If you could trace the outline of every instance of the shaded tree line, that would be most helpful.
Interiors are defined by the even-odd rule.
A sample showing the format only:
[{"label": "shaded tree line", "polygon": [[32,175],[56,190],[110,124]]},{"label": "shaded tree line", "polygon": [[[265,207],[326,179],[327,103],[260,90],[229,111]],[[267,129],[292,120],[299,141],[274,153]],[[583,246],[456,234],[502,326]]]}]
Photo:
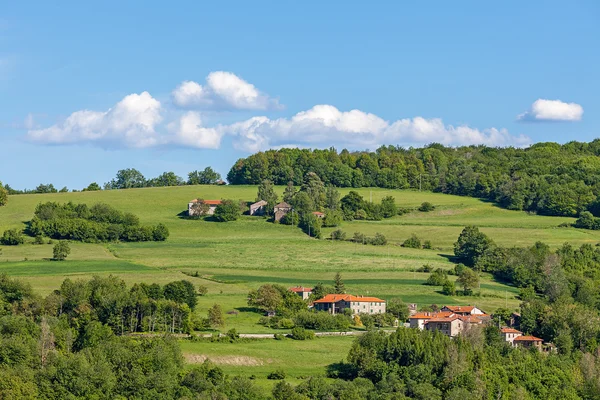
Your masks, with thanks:
[{"label": "shaded tree line", "polygon": [[[538,143],[526,148],[474,146],[448,147],[436,143],[420,148],[405,148],[394,146],[383,146],[372,152],[367,151],[351,152],[345,149],[340,152],[333,148],[321,150],[297,149],[284,149],[261,152],[237,161],[226,176],[230,184],[258,184],[266,179],[277,185],[285,185],[290,181],[297,185],[301,185],[306,174],[312,172],[318,175],[325,184],[340,187],[378,187],[396,189],[420,189],[480,198],[493,201],[508,209],[530,211],[548,215],[576,216],[594,203],[600,193],[600,139],[588,143],[572,142],[562,145],[555,143]],[[590,211],[600,218],[600,207],[591,207]]]}]

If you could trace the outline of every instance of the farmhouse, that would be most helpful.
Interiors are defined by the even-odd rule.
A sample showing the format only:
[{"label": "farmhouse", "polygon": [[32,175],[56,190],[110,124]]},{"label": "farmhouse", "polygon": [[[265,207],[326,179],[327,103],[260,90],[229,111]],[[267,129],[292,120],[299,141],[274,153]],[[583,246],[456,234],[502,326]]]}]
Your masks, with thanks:
[{"label": "farmhouse", "polygon": [[385,313],[386,309],[386,301],[375,297],[354,296],[347,294],[329,294],[324,297],[314,302],[314,308],[320,311],[326,311],[333,314],[343,313],[345,309],[350,309],[353,315],[355,314],[364,313],[370,314]]},{"label": "farmhouse", "polygon": [[536,336],[526,336],[522,335],[515,338],[514,337],[513,344],[516,346],[520,346],[526,348],[535,348],[542,351],[542,347],[543,339],[535,337]]},{"label": "farmhouse", "polygon": [[292,210],[292,206],[285,202],[281,202],[274,207],[274,217],[275,221],[279,221],[288,213]]},{"label": "farmhouse", "polygon": [[484,315],[485,313],[481,310],[474,306],[445,306],[440,310],[454,313],[458,315]]},{"label": "farmhouse", "polygon": [[481,310],[472,306],[445,306],[438,312],[417,312],[409,317],[409,327],[424,330],[439,331],[450,337],[454,337],[468,329],[474,325],[480,325],[490,320],[490,316],[486,314]]},{"label": "farmhouse", "polygon": [[325,214],[321,212],[316,211],[311,213],[317,217],[317,218],[321,218],[321,219],[325,217]]},{"label": "farmhouse", "polygon": [[252,215],[260,216],[265,214],[266,212],[266,207],[268,203],[263,200],[261,200],[257,202],[251,205],[250,204],[249,214]]},{"label": "farmhouse", "polygon": [[209,207],[206,213],[206,215],[213,215],[217,206],[221,204],[221,200],[207,200],[193,199],[195,200],[191,200],[188,204],[188,215],[191,216],[198,215],[199,213],[195,206],[196,205],[200,202],[202,202],[207,205]]},{"label": "farmhouse", "polygon": [[512,345],[515,346],[514,341],[517,337],[522,336],[522,332],[515,329],[514,328],[504,327],[505,328],[501,328],[501,335],[504,341],[508,342]]},{"label": "farmhouse", "polygon": [[313,289],[300,286],[296,286],[298,287],[293,287],[289,289],[291,291],[297,294],[304,300],[308,299],[311,294]]}]

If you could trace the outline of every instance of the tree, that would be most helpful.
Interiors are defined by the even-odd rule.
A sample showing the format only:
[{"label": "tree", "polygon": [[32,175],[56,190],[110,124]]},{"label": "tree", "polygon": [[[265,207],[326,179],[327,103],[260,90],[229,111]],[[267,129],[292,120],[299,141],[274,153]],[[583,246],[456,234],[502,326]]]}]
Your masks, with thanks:
[{"label": "tree", "polygon": [[334,289],[336,294],[344,294],[346,290],[345,285],[342,279],[340,272],[337,272],[334,278]]},{"label": "tree", "polygon": [[51,184],[41,184],[36,187],[35,192],[36,193],[40,194],[49,193],[57,193],[57,189],[55,188],[53,184],[49,183]]},{"label": "tree", "polygon": [[408,318],[410,313],[408,307],[401,299],[397,298],[393,298],[388,301],[386,307],[386,312],[394,315],[400,322],[405,322]]},{"label": "tree", "polygon": [[192,204],[191,208],[188,212],[189,216],[195,218],[199,218],[207,215],[210,209],[210,206],[203,200],[205,199],[197,199],[197,201],[193,203]]},{"label": "tree", "polygon": [[284,190],[283,197],[283,201],[289,204],[292,204],[292,200],[296,194],[296,190],[292,181],[288,181],[286,188]]},{"label": "tree", "polygon": [[16,229],[11,229],[4,231],[2,238],[0,238],[0,243],[4,245],[16,245],[23,244],[24,242],[24,238],[22,232]]},{"label": "tree", "polygon": [[197,304],[197,300],[195,287],[190,281],[186,280],[177,281],[171,282],[165,285],[163,290],[163,294],[166,299],[174,301],[177,303],[184,303],[188,305],[191,310],[194,310]]},{"label": "tree", "polygon": [[65,260],[70,253],[71,252],[69,244],[67,241],[60,241],[54,246],[53,251],[53,256],[54,260],[58,261],[62,261]]},{"label": "tree", "polygon": [[225,322],[223,310],[219,304],[215,304],[210,308],[208,310],[208,319],[211,326],[212,327],[223,327],[225,326]]},{"label": "tree", "polygon": [[442,289],[442,293],[445,295],[450,296],[454,296],[456,292],[455,291],[455,283],[447,279],[443,284]]},{"label": "tree", "polygon": [[402,247],[411,248],[421,248],[421,240],[413,233],[410,238],[406,239],[402,244]]},{"label": "tree", "polygon": [[464,268],[461,272],[458,278],[457,277],[456,283],[462,286],[464,295],[468,295],[472,294],[474,289],[478,287],[479,281],[479,277],[476,272],[469,268]]},{"label": "tree", "polygon": [[97,191],[101,190],[101,187],[95,182],[93,182],[89,184],[88,187],[84,188],[83,191]]},{"label": "tree", "polygon": [[340,210],[341,206],[340,199],[340,194],[335,186],[330,185],[326,187],[325,202],[325,208],[329,210],[335,211]]},{"label": "tree", "polygon": [[273,210],[278,201],[278,197],[274,190],[274,186],[270,180],[263,180],[258,187],[258,191],[256,201],[260,201],[263,200],[267,202],[266,208],[268,216],[269,215],[273,214]]},{"label": "tree", "polygon": [[362,196],[355,191],[351,191],[341,199],[341,207],[345,214],[349,213],[353,215],[359,210],[364,209],[365,205],[365,202]]},{"label": "tree", "polygon": [[484,254],[484,252],[493,246],[493,241],[489,238],[476,227],[474,226],[467,226],[462,231],[454,245],[454,252],[458,262],[460,262],[468,266],[474,266],[479,258]]},{"label": "tree", "polygon": [[225,222],[234,221],[238,219],[240,214],[240,209],[238,203],[232,200],[223,200],[216,208],[213,216],[217,221],[221,222]]},{"label": "tree", "polygon": [[392,196],[387,196],[381,200],[381,211],[384,218],[389,218],[394,216],[398,214],[398,210],[395,203],[395,198]]},{"label": "tree", "polygon": [[292,198],[292,202],[290,203],[296,212],[302,214],[309,213],[315,210],[315,206],[312,200],[309,195],[305,192],[299,192]]},{"label": "tree", "polygon": [[322,181],[317,174],[313,172],[310,172],[305,175],[304,181],[301,187],[300,192],[305,192],[311,200],[313,205],[313,210],[321,210],[325,203],[326,198],[325,193],[325,187]]},{"label": "tree", "polygon": [[7,204],[8,200],[8,190],[3,186],[1,180],[0,182],[0,206],[3,206]]},{"label": "tree", "polygon": [[148,181],[147,186],[154,187],[179,186],[184,184],[183,179],[175,174],[174,172],[165,172],[159,176]]},{"label": "tree", "polygon": [[146,180],[141,172],[133,168],[125,169],[117,171],[116,178],[111,181],[107,186],[111,189],[119,189],[140,188],[146,186]]},{"label": "tree", "polygon": [[274,285],[266,284],[261,286],[256,290],[249,293],[248,301],[248,305],[260,308],[264,311],[275,311],[279,305],[282,301],[281,293]]},{"label": "tree", "polygon": [[219,183],[217,182],[221,180],[221,175],[215,171],[209,166],[202,171],[193,171],[188,174],[188,185],[207,185]]}]

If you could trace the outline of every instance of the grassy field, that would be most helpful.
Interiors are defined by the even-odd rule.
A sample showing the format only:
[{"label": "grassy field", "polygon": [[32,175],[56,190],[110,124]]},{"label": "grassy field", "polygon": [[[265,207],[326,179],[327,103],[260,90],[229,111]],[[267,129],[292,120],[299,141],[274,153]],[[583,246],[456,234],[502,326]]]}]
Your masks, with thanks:
[{"label": "grassy field", "polygon": [[[9,228],[24,228],[38,203],[48,201],[86,203],[106,202],[121,210],[135,213],[144,224],[164,223],[172,233],[165,243],[130,243],[96,244],[72,243],[72,252],[66,262],[51,262],[52,244],[4,246],[0,255],[0,272],[29,281],[42,296],[57,288],[66,277],[88,279],[93,275],[116,274],[130,284],[141,282],[164,284],[173,280],[186,279],[209,288],[208,295],[199,298],[197,313],[203,316],[211,305],[218,303],[227,311],[238,310],[226,316],[225,330],[236,328],[239,333],[265,333],[274,331],[258,324],[259,315],[246,306],[247,292],[265,283],[311,286],[318,282],[331,282],[335,273],[341,271],[348,293],[377,296],[385,299],[400,298],[407,303],[428,304],[474,304],[491,313],[498,307],[517,308],[516,289],[494,281],[489,275],[483,275],[481,281],[481,297],[449,297],[438,293],[439,288],[422,285],[429,275],[414,271],[425,264],[448,269],[454,266],[448,259],[453,253],[452,246],[464,226],[474,223],[499,244],[506,246],[528,246],[539,240],[555,247],[567,242],[575,245],[600,242],[600,232],[557,227],[564,222],[573,222],[571,218],[547,217],[506,210],[476,199],[425,192],[358,189],[363,196],[376,202],[388,195],[394,195],[399,206],[414,208],[426,201],[433,203],[437,209],[429,213],[415,212],[378,222],[356,221],[343,223],[342,228],[350,237],[355,231],[371,235],[380,232],[388,238],[388,246],[369,246],[309,238],[297,228],[269,223],[265,218],[244,216],[236,222],[222,223],[181,219],[189,200],[198,197],[209,199],[229,198],[253,201],[256,194],[255,186],[192,186],[168,188],[153,188],[112,191],[11,196],[8,205],[0,208],[0,233]],[[344,359],[353,340],[348,337],[330,337],[311,341],[269,340],[222,343],[182,341],[181,347],[190,364],[209,358],[216,362],[228,373],[256,377],[256,383],[268,392],[274,383],[265,377],[276,368],[283,368],[292,382],[309,375],[324,375],[326,365]],[[405,249],[398,245],[413,233],[433,243],[434,250]],[[197,273],[202,277],[189,277],[183,272]],[[324,229],[325,237],[333,229]]]}]

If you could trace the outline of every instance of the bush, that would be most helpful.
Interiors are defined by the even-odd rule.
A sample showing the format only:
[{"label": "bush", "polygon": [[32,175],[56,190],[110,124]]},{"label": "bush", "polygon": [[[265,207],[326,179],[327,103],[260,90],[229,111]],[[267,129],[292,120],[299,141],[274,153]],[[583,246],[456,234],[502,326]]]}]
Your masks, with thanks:
[{"label": "bush", "polygon": [[425,201],[427,202],[423,202],[418,209],[419,211],[424,212],[429,212],[434,210],[435,208],[435,207],[432,203]]},{"label": "bush", "polygon": [[237,220],[240,214],[240,208],[238,203],[232,200],[223,200],[216,208],[213,216],[216,221],[221,222],[226,222],[233,221]]},{"label": "bush", "polygon": [[207,294],[208,292],[208,287],[203,285],[199,285],[198,288],[198,294],[199,296],[203,296]]},{"label": "bush", "polygon": [[340,240],[342,241],[346,239],[346,234],[343,230],[339,229],[337,229],[331,233],[331,239],[334,240]]},{"label": "bush", "polygon": [[427,240],[423,242],[423,249],[433,249],[433,246],[431,241]]},{"label": "bush", "polygon": [[425,283],[425,285],[436,286],[443,286],[447,280],[447,276],[448,276],[446,271],[440,268],[438,268],[430,275]]},{"label": "bush", "polygon": [[53,250],[53,254],[54,260],[60,261],[65,260],[70,253],[70,247],[67,241],[60,241],[54,246]]},{"label": "bush", "polygon": [[452,296],[456,294],[455,286],[454,282],[450,281],[451,280],[445,279],[447,280],[443,283],[442,292],[445,295]]},{"label": "bush", "polygon": [[418,268],[416,271],[417,272],[424,272],[428,273],[433,271],[433,267],[432,266],[428,264],[424,264],[423,266]]},{"label": "bush", "polygon": [[293,320],[289,318],[282,318],[278,321],[277,326],[280,329],[291,329],[295,327],[295,324]]},{"label": "bush", "polygon": [[24,238],[22,234],[19,230],[15,229],[10,229],[5,231],[4,232],[2,238],[0,239],[0,243],[4,245],[16,245],[23,244],[24,242]]},{"label": "bush", "polygon": [[361,243],[366,244],[367,242],[367,238],[365,234],[359,232],[355,232],[353,236],[352,241],[356,243]]},{"label": "bush", "polygon": [[291,334],[291,338],[295,340],[311,340],[315,338],[315,335],[313,331],[306,330],[305,328],[300,327],[296,327],[292,329]]},{"label": "bush", "polygon": [[286,378],[286,375],[285,371],[280,368],[268,374],[267,379],[274,380],[282,380]]},{"label": "bush", "polygon": [[297,212],[289,212],[281,218],[280,223],[286,225],[293,225],[295,226],[299,224],[299,216]]},{"label": "bush", "polygon": [[237,332],[235,328],[231,328],[226,334],[227,339],[228,338],[231,343],[235,342],[239,340],[240,336]]},{"label": "bush", "polygon": [[372,245],[385,245],[387,244],[387,240],[385,236],[384,235],[380,233],[376,233],[374,238],[369,239],[369,243]]},{"label": "bush", "polygon": [[41,245],[45,243],[45,242],[42,236],[41,235],[37,235],[34,240],[34,244],[39,245]]},{"label": "bush", "polygon": [[414,234],[412,234],[410,238],[407,239],[403,242],[402,247],[411,248],[421,248],[421,240]]}]

